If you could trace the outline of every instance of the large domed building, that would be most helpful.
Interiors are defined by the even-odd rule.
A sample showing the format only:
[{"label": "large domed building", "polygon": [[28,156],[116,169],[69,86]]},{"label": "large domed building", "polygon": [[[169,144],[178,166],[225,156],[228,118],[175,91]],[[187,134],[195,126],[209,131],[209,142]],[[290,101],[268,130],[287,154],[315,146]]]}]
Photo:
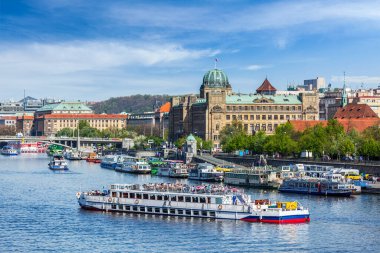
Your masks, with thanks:
[{"label": "large domed building", "polygon": [[173,97],[171,101],[172,105],[169,115],[169,138],[173,141],[180,137],[192,134],[196,135],[206,140],[212,140],[215,148],[220,148],[220,131],[226,126],[237,120],[241,122],[245,131],[250,134],[260,131],[264,131],[268,134],[273,133],[277,126],[290,120],[298,119],[309,120],[318,120],[318,95],[314,92],[295,94],[290,94],[290,92],[278,92],[276,88],[267,79],[260,85],[255,94],[242,94],[233,92],[228,77],[222,70],[216,69],[212,69],[204,74],[200,88],[200,92],[199,96],[192,95],[186,96]]}]

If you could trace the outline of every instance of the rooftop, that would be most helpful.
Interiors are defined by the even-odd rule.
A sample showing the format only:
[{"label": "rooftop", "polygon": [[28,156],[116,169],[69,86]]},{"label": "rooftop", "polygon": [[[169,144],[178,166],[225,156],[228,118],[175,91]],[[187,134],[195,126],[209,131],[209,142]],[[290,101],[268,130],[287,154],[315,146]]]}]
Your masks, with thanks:
[{"label": "rooftop", "polygon": [[59,111],[57,110],[64,111],[72,110],[75,111],[88,111],[92,112],[92,109],[88,107],[88,106],[81,102],[61,102],[63,103],[48,104],[38,109],[37,112],[50,111]]},{"label": "rooftop", "polygon": [[[337,119],[338,122],[343,125],[345,131],[350,131],[354,129],[359,132],[362,132],[369,127],[379,124],[380,124],[380,119],[373,118],[370,118],[366,119]],[[315,120],[311,121],[301,120],[290,120],[289,122],[291,123],[294,128],[295,131],[301,132],[308,128],[314,127],[318,124],[322,124],[323,127],[327,126],[328,121],[324,120],[319,120],[321,121]]]},{"label": "rooftop", "polygon": [[262,84],[256,91],[257,93],[268,92],[275,92],[276,90],[276,88],[271,84],[267,78],[266,78]]},{"label": "rooftop", "polygon": [[257,94],[235,94],[231,95],[227,95],[226,98],[226,104],[265,104],[263,103],[272,104],[302,104],[302,103],[298,96],[294,95],[265,95],[265,96]]},{"label": "rooftop", "polygon": [[335,112],[334,119],[350,119],[369,118],[378,118],[377,114],[371,109],[371,107],[366,104],[349,104],[341,108],[340,107],[336,113]]}]

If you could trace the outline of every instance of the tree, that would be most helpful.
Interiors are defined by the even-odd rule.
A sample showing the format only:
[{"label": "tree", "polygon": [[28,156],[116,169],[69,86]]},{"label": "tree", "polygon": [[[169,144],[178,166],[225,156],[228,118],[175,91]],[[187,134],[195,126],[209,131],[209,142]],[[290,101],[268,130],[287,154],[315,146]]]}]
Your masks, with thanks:
[{"label": "tree", "polygon": [[174,144],[177,148],[181,148],[184,144],[186,141],[186,136],[185,138],[184,136],[180,138],[175,141]]},{"label": "tree", "polygon": [[378,157],[380,156],[380,143],[374,139],[372,138],[367,138],[363,140],[359,148],[359,153],[362,155],[367,157],[368,159]]},{"label": "tree", "polygon": [[268,142],[264,145],[264,150],[265,150],[270,153],[273,153],[278,152],[282,155],[288,155],[292,153],[297,153],[299,152],[297,143],[291,137],[296,135],[292,126],[288,121],[286,124],[281,125],[276,129],[275,134],[271,136],[268,138]]},{"label": "tree", "polygon": [[60,137],[61,136],[65,136],[69,137],[74,136],[74,130],[70,128],[64,128],[62,129],[56,133],[56,136]]},{"label": "tree", "polygon": [[318,124],[312,128],[308,128],[304,130],[304,131],[301,135],[299,142],[299,147],[301,151],[310,151],[313,153],[314,157],[321,157],[324,153],[327,141],[327,137],[325,129],[321,124]]},{"label": "tree", "polygon": [[253,153],[258,154],[262,154],[264,151],[264,146],[266,143],[268,139],[268,138],[265,133],[266,132],[260,131],[253,135],[248,137],[248,149],[252,151]]}]

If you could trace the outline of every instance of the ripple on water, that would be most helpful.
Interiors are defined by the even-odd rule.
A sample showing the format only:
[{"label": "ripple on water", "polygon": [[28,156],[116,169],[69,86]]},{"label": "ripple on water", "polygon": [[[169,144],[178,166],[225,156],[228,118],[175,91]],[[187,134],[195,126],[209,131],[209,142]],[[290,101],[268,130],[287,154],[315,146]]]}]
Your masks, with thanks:
[{"label": "ripple on water", "polygon": [[214,220],[174,217],[165,217],[153,215],[119,214],[80,210],[74,194],[80,190],[100,189],[114,183],[176,182],[176,179],[168,179],[146,175],[130,175],[102,169],[98,165],[89,164],[84,161],[69,162],[70,171],[62,173],[55,173],[47,168],[48,157],[44,156],[21,156],[10,159],[0,156],[0,233],[2,237],[0,241],[0,252],[16,251],[21,252],[190,252],[335,252],[347,252],[374,251],[378,250],[378,241],[380,218],[379,196],[364,195],[347,198],[331,198],[285,194],[269,191],[246,189],[247,193],[251,194],[256,198],[270,198],[274,200],[297,200],[311,209],[311,222],[307,224],[276,225],[270,224],[254,224],[238,221]]}]

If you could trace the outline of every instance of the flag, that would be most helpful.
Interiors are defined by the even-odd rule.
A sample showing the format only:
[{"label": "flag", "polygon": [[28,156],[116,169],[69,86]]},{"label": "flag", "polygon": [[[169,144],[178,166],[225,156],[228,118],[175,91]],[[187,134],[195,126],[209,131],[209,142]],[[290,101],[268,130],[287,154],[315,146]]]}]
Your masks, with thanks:
[{"label": "flag", "polygon": [[215,62],[218,62],[218,60],[219,59],[215,58]]}]

